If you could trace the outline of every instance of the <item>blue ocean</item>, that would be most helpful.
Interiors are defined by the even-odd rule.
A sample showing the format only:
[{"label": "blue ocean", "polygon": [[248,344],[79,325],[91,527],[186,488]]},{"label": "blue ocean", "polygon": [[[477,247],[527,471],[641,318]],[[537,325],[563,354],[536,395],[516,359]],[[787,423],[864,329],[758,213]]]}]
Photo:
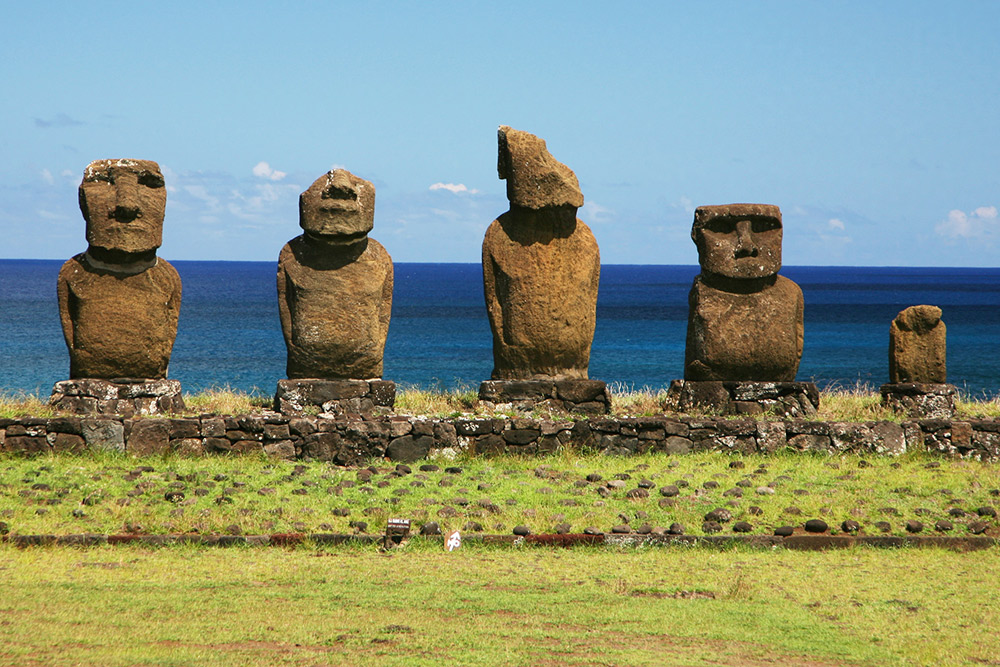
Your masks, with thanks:
[{"label": "blue ocean", "polygon": [[[781,273],[801,285],[805,300],[805,347],[797,379],[846,386],[862,383],[874,387],[888,381],[888,333],[891,320],[906,306],[922,304],[940,305],[948,331],[948,380],[974,396],[995,396],[1000,388],[1000,268],[931,268],[785,267]],[[215,386],[272,394],[278,379],[284,378],[285,350],[278,319],[274,262],[175,262],[183,282],[183,303],[169,374],[189,392]],[[398,263],[395,267],[395,287],[392,319],[385,354],[384,377],[400,384],[431,388],[476,387],[492,370],[491,337],[484,305],[480,265]],[[682,375],[687,314],[687,295],[698,266],[606,265],[602,268],[595,338],[591,353],[590,376],[626,388],[661,388]],[[28,391],[47,397],[55,381],[67,379],[69,362],[59,323],[55,286],[61,260],[0,260],[0,392]]]}]

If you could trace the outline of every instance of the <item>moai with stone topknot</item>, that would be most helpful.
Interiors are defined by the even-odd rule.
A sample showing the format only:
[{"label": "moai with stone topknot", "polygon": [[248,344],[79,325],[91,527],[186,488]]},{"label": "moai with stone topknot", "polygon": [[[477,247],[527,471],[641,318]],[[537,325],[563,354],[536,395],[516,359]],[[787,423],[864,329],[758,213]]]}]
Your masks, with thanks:
[{"label": "moai with stone topknot", "polygon": [[529,133],[502,126],[498,129],[498,176],[505,181],[510,210],[491,223],[484,237],[482,259],[486,307],[493,336],[493,378],[480,386],[480,399],[492,404],[510,403],[525,410],[541,405],[563,410],[603,413],[610,408],[605,382],[588,379],[589,356],[595,328],[600,265],[599,248],[590,228],[576,216],[584,200],[575,174],[548,152],[545,141]]},{"label": "moai with stone topknot", "polygon": [[70,380],[56,383],[50,401],[56,408],[81,413],[149,414],[184,409],[179,381],[165,379],[176,334],[181,300],[181,281],[175,268],[155,254],[161,244],[166,198],[164,178],[156,161],[118,159],[94,161],[87,166],[79,191],[79,204],[86,223],[87,250],[67,261],[59,273],[57,286],[61,323],[70,358]]},{"label": "moai with stone topknot", "polygon": [[771,411],[792,416],[816,413],[819,394],[814,384],[794,382],[803,349],[803,295],[797,284],[778,274],[782,263],[782,218],[778,206],[758,204],[733,204],[721,206],[703,206],[696,209],[691,236],[698,250],[701,272],[695,279],[689,295],[689,312],[683,381],[674,381],[670,394],[682,410],[699,405],[727,413]]},{"label": "moai with stone topknot", "polygon": [[374,221],[375,188],[373,184],[343,169],[335,169],[318,178],[299,198],[299,221],[304,233],[285,244],[278,258],[277,287],[280,319],[287,350],[287,380],[279,380],[274,408],[285,413],[299,413],[311,405],[326,412],[371,415],[376,407],[393,407],[395,395],[395,383],[382,380],[383,355],[390,319],[393,285],[393,262],[382,244],[368,236]]},{"label": "moai with stone topknot", "polygon": [[910,306],[900,312],[890,325],[889,348],[889,383],[881,386],[880,391],[884,405],[913,418],[949,419],[955,416],[956,387],[946,382],[946,327],[941,318],[942,312],[940,308],[930,305]]}]

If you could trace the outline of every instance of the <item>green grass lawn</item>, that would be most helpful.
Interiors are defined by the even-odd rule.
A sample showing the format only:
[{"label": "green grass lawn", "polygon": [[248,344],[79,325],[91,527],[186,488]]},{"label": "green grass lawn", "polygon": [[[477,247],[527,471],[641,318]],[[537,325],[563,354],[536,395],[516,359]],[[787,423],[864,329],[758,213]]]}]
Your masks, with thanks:
[{"label": "green grass lawn", "polygon": [[[681,455],[650,454],[628,457],[582,456],[566,451],[552,456],[442,459],[412,464],[412,473],[399,475],[394,464],[375,460],[372,473],[320,462],[302,463],[255,457],[134,457],[122,454],[0,456],[0,520],[10,532],[23,534],[136,533],[238,534],[358,532],[358,521],[367,524],[360,532],[383,533],[389,517],[412,519],[415,528],[433,520],[444,530],[507,534],[517,525],[527,525],[534,533],[550,533],[563,522],[575,533],[590,527],[607,532],[617,525],[664,527],[680,522],[688,534],[701,535],[706,513],[721,507],[732,515],[723,532],[739,521],[750,522],[753,534],[771,535],[776,526],[800,526],[810,518],[823,519],[835,533],[846,518],[858,521],[864,534],[904,535],[907,520],[920,520],[929,535],[938,521],[951,521],[951,535],[968,535],[971,523],[985,523],[988,536],[1000,533],[996,517],[978,515],[1000,506],[1000,467],[972,460],[944,459],[913,453],[896,458],[794,453],[767,455],[730,455],[711,452]],[[665,497],[662,490],[673,485],[676,495]],[[648,492],[648,497],[634,497],[637,490]]]},{"label": "green grass lawn", "polygon": [[580,549],[464,547],[453,553],[415,542],[385,554],[373,548],[312,549],[171,547],[157,550],[134,547],[0,549],[0,665],[438,665],[442,664],[579,665],[989,665],[1000,655],[1000,597],[994,594],[1000,575],[1000,550],[960,553],[929,549],[810,552],[697,549]]}]

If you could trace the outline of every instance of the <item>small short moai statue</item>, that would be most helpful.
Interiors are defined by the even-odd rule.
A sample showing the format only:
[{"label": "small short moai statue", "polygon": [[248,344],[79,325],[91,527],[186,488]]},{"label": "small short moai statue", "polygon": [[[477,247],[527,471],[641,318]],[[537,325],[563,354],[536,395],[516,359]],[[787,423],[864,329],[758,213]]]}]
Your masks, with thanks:
[{"label": "small short moai statue", "polygon": [[818,405],[818,392],[812,383],[794,383],[803,348],[803,295],[797,284],[778,274],[782,264],[782,218],[778,206],[758,204],[733,204],[700,207],[696,210],[691,236],[698,249],[701,272],[695,279],[689,295],[689,313],[683,382],[674,381],[671,392],[681,409],[701,405],[724,413],[773,411],[785,415],[814,414]]},{"label": "small short moai statue", "polygon": [[87,250],[65,262],[59,274],[57,287],[61,322],[70,357],[70,380],[56,383],[50,402],[58,409],[84,413],[148,414],[184,409],[179,382],[166,379],[181,303],[181,282],[176,269],[155,254],[161,244],[166,195],[163,177],[155,161],[119,159],[93,161],[86,169],[79,190],[79,204],[86,223]]},{"label": "small short moai statue", "polygon": [[337,414],[371,415],[376,406],[392,408],[395,396],[395,384],[381,380],[384,350],[390,319],[393,284],[393,263],[381,243],[368,237],[374,221],[375,187],[369,182],[339,168],[321,176],[299,197],[300,225],[305,232],[287,243],[279,253],[277,287],[280,319],[287,348],[287,380],[279,380],[274,409],[287,413],[300,413],[310,405]]},{"label": "small short moai statue", "polygon": [[545,141],[529,133],[502,126],[498,130],[498,176],[506,182],[510,210],[491,223],[484,238],[482,260],[486,306],[493,336],[494,366],[491,379],[480,386],[480,399],[493,404],[508,403],[527,409],[543,404],[556,409],[603,413],[609,408],[605,382],[587,379],[591,344],[595,328],[600,265],[599,248],[590,228],[575,216],[584,200],[574,173],[547,151]]},{"label": "small short moai statue", "polygon": [[915,418],[927,418],[948,419],[954,417],[956,388],[946,382],[946,327],[941,319],[942,309],[929,305],[910,306],[900,312],[890,325],[889,348],[889,370],[890,382],[881,387],[883,403],[896,410]]}]

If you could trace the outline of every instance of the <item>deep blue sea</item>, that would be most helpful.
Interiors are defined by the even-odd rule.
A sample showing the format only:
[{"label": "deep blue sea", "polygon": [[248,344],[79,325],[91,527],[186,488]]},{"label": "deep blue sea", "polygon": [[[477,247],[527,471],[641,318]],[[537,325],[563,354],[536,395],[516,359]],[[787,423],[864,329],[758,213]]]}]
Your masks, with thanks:
[{"label": "deep blue sea", "polygon": [[[785,267],[781,273],[801,285],[805,300],[805,347],[797,379],[854,386],[859,381],[875,387],[888,380],[888,333],[891,320],[906,306],[922,304],[940,305],[948,331],[948,380],[974,395],[997,395],[1000,383],[1000,268],[930,268]],[[272,394],[278,379],[284,378],[285,350],[278,320],[274,262],[175,262],[183,282],[183,302],[169,374],[190,391],[221,385]],[[395,292],[383,376],[405,385],[432,387],[476,386],[492,372],[491,338],[483,300],[481,267],[477,264],[397,264],[395,268]],[[698,266],[602,266],[596,333],[591,356],[590,377],[631,387],[663,387],[682,375],[687,313],[687,295]],[[47,396],[56,381],[67,378],[69,362],[59,323],[55,286],[61,260],[0,260],[0,391],[28,391]]]}]

